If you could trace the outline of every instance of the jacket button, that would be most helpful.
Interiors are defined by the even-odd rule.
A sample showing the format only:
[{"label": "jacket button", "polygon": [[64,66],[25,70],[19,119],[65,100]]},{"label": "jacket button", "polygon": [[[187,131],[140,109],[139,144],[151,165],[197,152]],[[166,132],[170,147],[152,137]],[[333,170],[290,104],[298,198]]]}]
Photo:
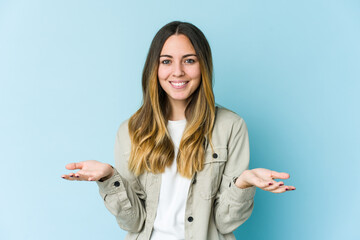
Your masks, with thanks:
[{"label": "jacket button", "polygon": [[216,159],[218,156],[217,152],[216,154],[215,152],[213,155],[213,159],[214,157]]},{"label": "jacket button", "polygon": [[190,216],[188,219],[189,222],[192,222],[193,221],[193,217]]},{"label": "jacket button", "polygon": [[119,181],[115,181],[114,184],[115,187],[119,187],[120,186],[120,182]]}]

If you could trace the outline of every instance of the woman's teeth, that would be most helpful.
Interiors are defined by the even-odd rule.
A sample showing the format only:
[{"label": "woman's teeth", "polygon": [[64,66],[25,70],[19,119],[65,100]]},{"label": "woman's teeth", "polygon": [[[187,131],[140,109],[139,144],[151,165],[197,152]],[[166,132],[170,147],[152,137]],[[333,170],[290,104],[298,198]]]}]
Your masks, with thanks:
[{"label": "woman's teeth", "polygon": [[177,86],[182,86],[186,84],[188,82],[171,82],[172,85]]}]

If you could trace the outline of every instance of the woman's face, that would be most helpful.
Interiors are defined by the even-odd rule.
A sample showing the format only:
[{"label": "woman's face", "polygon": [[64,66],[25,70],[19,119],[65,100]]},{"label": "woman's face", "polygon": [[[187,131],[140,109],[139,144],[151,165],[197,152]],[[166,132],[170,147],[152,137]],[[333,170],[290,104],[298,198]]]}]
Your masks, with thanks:
[{"label": "woman's face", "polygon": [[187,104],[190,98],[190,97],[199,86],[201,81],[201,74],[200,65],[193,46],[187,36],[181,34],[179,35],[173,35],[168,38],[164,44],[160,55],[158,73],[159,82],[162,88],[167,94],[169,100],[172,106],[176,106],[176,103],[182,103]]}]

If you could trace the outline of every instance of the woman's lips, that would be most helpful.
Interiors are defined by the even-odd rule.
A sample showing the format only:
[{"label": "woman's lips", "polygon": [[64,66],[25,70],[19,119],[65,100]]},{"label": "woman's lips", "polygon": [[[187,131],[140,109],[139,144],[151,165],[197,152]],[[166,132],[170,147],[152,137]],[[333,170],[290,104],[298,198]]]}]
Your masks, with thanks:
[{"label": "woman's lips", "polygon": [[189,81],[170,81],[171,86],[177,89],[185,88]]}]

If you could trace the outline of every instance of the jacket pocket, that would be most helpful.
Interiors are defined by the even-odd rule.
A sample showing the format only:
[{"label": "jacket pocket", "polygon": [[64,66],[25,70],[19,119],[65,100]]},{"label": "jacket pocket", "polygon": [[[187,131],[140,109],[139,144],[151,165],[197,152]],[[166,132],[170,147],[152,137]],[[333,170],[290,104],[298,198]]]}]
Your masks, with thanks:
[{"label": "jacket pocket", "polygon": [[197,181],[199,185],[200,189],[200,196],[205,199],[211,199],[215,196],[219,189],[220,184],[222,175],[227,159],[227,148],[214,148],[214,152],[212,152],[211,148],[206,151],[205,158],[204,166],[203,170],[197,173]]}]

